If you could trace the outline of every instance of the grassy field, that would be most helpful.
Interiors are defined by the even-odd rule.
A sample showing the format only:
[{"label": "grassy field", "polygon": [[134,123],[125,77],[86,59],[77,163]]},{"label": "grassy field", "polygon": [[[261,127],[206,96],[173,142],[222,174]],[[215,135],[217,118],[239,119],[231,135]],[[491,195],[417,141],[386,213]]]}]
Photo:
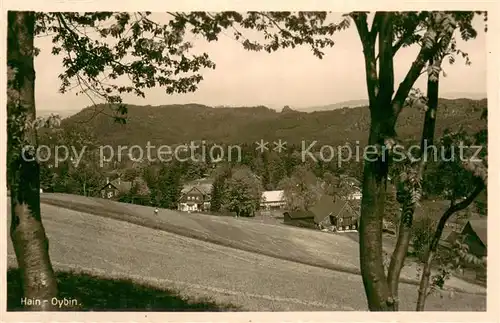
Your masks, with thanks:
[{"label": "grassy field", "polygon": [[[191,214],[162,209],[158,216],[154,215],[153,208],[130,204],[120,203],[102,199],[63,194],[43,194],[42,200],[53,205],[59,206],[121,220],[205,241],[239,249],[308,265],[350,273],[359,274],[359,247],[356,233],[350,233],[332,234],[278,224],[274,221],[262,221],[257,217],[253,219],[236,218],[199,214]],[[485,293],[486,289],[452,277],[446,284],[446,288],[453,289],[458,291],[463,290],[475,293]],[[403,282],[418,284],[417,265],[409,261],[401,273]],[[390,254],[394,247],[393,239],[385,239],[385,253]]]},{"label": "grassy field", "polygon": [[[232,308],[224,304],[233,304],[237,309],[273,311],[330,310],[367,310],[360,276],[271,257],[183,236],[122,221],[106,218],[106,214],[143,218],[145,222],[177,229],[181,217],[186,229],[203,237],[213,231],[212,236],[236,240],[233,244],[281,252],[288,257],[306,257],[314,261],[325,260],[329,254],[331,263],[342,263],[336,257],[357,265],[357,244],[349,238],[300,229],[260,224],[256,222],[199,215],[180,214],[161,210],[159,217],[155,219],[151,209],[99,200],[89,200],[82,197],[50,195],[54,200],[59,200],[72,207],[85,205],[98,209],[102,216],[97,216],[77,210],[70,210],[47,204],[42,205],[44,222],[50,242],[50,253],[55,269],[64,272],[75,270],[109,279],[130,279],[136,284],[151,286],[170,295],[172,290],[179,290],[178,297],[190,299],[193,304],[214,304],[213,308]],[[461,311],[486,310],[486,296],[455,293],[452,300],[447,292],[429,297],[428,310],[457,310]],[[416,297],[416,286],[402,284],[399,291],[403,310],[413,310]],[[15,258],[9,238],[8,247],[8,266],[15,266]],[[9,284],[10,309],[15,309],[15,289]],[[115,298],[117,294],[110,289],[109,294],[102,292],[100,298]],[[146,306],[144,302],[138,301],[136,307]],[[162,309],[176,308],[163,304]],[[44,194],[44,200],[50,196]]]}]

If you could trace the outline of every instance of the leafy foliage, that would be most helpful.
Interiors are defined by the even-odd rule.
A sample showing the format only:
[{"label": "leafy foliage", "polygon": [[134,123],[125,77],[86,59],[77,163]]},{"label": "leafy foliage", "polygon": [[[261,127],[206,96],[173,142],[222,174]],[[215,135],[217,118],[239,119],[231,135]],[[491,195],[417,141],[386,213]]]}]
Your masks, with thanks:
[{"label": "leafy foliage", "polygon": [[80,125],[71,129],[60,127],[42,128],[39,135],[39,144],[49,149],[40,150],[38,158],[40,163],[41,174],[40,187],[46,191],[68,191],[83,195],[92,195],[96,194],[102,184],[102,180],[99,165],[98,141],[89,128]]},{"label": "leafy foliage", "polygon": [[481,131],[474,135],[467,134],[462,127],[455,131],[447,131],[440,141],[439,146],[441,155],[439,159],[434,161],[425,176],[424,182],[427,191],[434,195],[453,201],[458,200],[465,196],[469,195],[475,188],[471,184],[476,177],[487,179],[487,152],[485,132]]},{"label": "leafy foliage", "polygon": [[[447,257],[439,256],[440,264],[440,271],[432,277],[432,282],[429,289],[428,277],[430,272],[430,263],[438,250],[437,246],[442,235],[445,224],[454,213],[461,211],[467,216],[471,213],[467,208],[486,186],[487,170],[487,163],[477,157],[487,158],[487,152],[480,153],[476,150],[472,157],[477,159],[472,161],[470,152],[464,152],[463,148],[469,148],[471,143],[486,144],[480,140],[486,137],[485,131],[479,131],[480,135],[470,136],[460,130],[456,132],[451,132],[442,138],[441,142],[444,153],[438,163],[440,174],[447,186],[440,191],[450,202],[450,208],[442,215],[431,241],[429,252],[426,257],[416,310],[423,310],[427,293],[443,286],[453,270],[460,269],[463,263],[473,263],[477,265],[486,264],[486,259],[480,259],[472,254],[468,253],[468,244],[457,240],[452,249],[452,255]],[[456,154],[455,147],[460,147],[460,153]],[[470,167],[471,163],[475,167]]]},{"label": "leafy foliage", "polygon": [[[253,144],[239,144],[243,157],[242,164],[246,165],[262,179],[262,187],[268,189],[282,189],[281,183],[295,172],[296,168],[301,165],[326,182],[325,191],[340,197],[348,194],[350,186],[342,185],[340,175],[347,174],[360,180],[362,163],[353,158],[338,165],[337,161],[327,162],[319,161],[303,163],[301,155],[302,146],[293,145],[293,138],[297,140],[301,137],[319,139],[318,146],[330,138],[346,136],[341,124],[348,124],[359,117],[360,113],[364,113],[362,108],[355,108],[342,111],[328,111],[324,113],[336,124],[327,137],[327,128],[325,123],[325,141],[315,135],[319,131],[312,125],[317,124],[315,114],[296,113],[308,118],[301,119],[303,126],[294,129],[297,133],[287,145],[287,150],[281,153],[271,152],[258,153]],[[40,131],[40,144],[49,145],[53,151],[57,145],[74,146],[78,153],[87,144],[81,164],[89,163],[90,153],[100,145],[117,143],[114,138],[119,138],[130,145],[141,143],[141,136],[146,142],[151,130],[155,132],[166,129],[164,124],[168,123],[161,112],[164,108],[158,108],[158,120],[146,124],[147,108],[134,107],[130,109],[129,120],[135,124],[128,124],[110,133],[105,116],[97,117],[87,124],[78,122],[78,115],[62,122],[60,127]],[[438,129],[449,126],[456,130],[461,124],[466,133],[474,134],[479,129],[486,129],[486,122],[479,120],[487,101],[457,100],[441,100]],[[116,158],[106,167],[96,169],[102,186],[105,177],[116,178],[116,172],[121,173],[122,180],[131,181],[138,176],[143,176],[150,186],[153,201],[158,191],[155,183],[160,180],[158,173],[163,166],[159,163],[146,163],[139,167],[124,155],[120,161]],[[68,180],[72,175],[69,164],[62,163],[58,168],[48,168],[54,161],[41,162],[42,186],[45,190],[81,194],[77,185]],[[227,109],[211,109],[215,115],[207,123],[216,125],[210,127],[216,131],[235,124],[239,130],[253,123],[256,129],[263,122],[257,118],[263,114],[248,113],[253,108]],[[207,175],[217,179],[220,164],[198,163],[187,161],[176,166],[165,163],[166,168],[177,167],[181,182],[198,179]],[[431,151],[428,170],[424,175],[422,190],[425,198],[441,198],[443,190],[441,178],[443,169],[438,166]],[[181,124],[175,119],[183,117],[190,118],[193,122],[184,124],[187,135],[195,136],[203,124],[198,124],[195,113],[199,110],[180,109],[170,115],[174,124]],[[416,109],[407,109],[409,124],[401,129],[412,133],[401,139],[410,139],[418,136],[421,130],[418,119],[421,112]],[[227,141],[238,142],[251,142],[257,130],[247,134],[244,130],[230,135]],[[400,170],[406,160],[392,164],[390,177],[397,182]],[[174,142],[182,142],[184,134],[178,131],[170,140],[153,142],[157,145]],[[285,126],[286,119],[275,119],[273,132],[281,133],[280,128]],[[215,120],[226,117],[231,110],[231,121],[218,124]],[[350,130],[348,136],[352,138],[358,130]],[[486,131],[481,131],[482,141],[486,140]],[[399,208],[399,203],[394,203],[394,212]],[[215,173],[210,170],[218,164]],[[272,128],[266,124],[264,129]],[[339,140],[340,145],[346,144]],[[408,145],[414,141],[407,141]],[[319,120],[327,118],[323,116]]]},{"label": "leafy foliage", "polygon": [[181,174],[178,170],[178,165],[174,163],[170,165],[162,165],[158,173],[156,178],[152,181],[153,190],[151,190],[152,201],[155,206],[159,206],[165,208],[176,209],[178,200],[180,198],[182,186],[181,185]]},{"label": "leafy foliage", "polygon": [[151,205],[151,197],[152,193],[146,182],[143,178],[138,176],[139,177],[134,177],[131,181],[131,187],[129,191],[121,192],[119,194],[118,199],[120,202],[136,204],[141,205]]},{"label": "leafy foliage", "polygon": [[[470,267],[477,269],[481,266],[485,271],[486,263],[486,257],[480,258],[469,252],[469,247],[465,240],[466,236],[460,236],[452,245],[450,249],[440,248],[439,250],[434,256],[433,261],[437,270],[435,272],[432,276],[426,296],[445,290],[444,289],[447,279],[448,281],[453,275],[463,273],[465,268]],[[420,268],[417,269],[417,277],[420,276],[421,272]],[[450,296],[452,296],[454,292],[450,291]]]},{"label": "leafy foliage", "polygon": [[262,188],[259,180],[251,171],[248,167],[241,166],[243,167],[238,167],[232,170],[231,178],[227,181],[227,190],[225,196],[225,201],[224,205],[227,210],[236,214],[236,216],[254,216],[260,205],[262,194]]},{"label": "leafy foliage", "polygon": [[324,184],[322,188],[323,193],[333,196],[339,199],[346,199],[359,188],[354,185],[354,184],[349,181],[352,179],[345,175],[336,176],[332,172],[327,171],[322,174],[323,181],[324,179]]},{"label": "leafy foliage", "polygon": [[306,166],[302,165],[297,167],[290,177],[285,178],[279,185],[284,191],[286,202],[287,200],[287,209],[294,211],[301,211],[306,210],[317,202],[323,192],[321,184],[316,176]]},{"label": "leafy foliage", "polygon": [[425,257],[428,251],[430,243],[434,234],[435,229],[436,225],[436,220],[428,216],[423,217],[415,220],[413,227],[412,241],[413,253],[415,254],[416,258],[422,261]]},{"label": "leafy foliage", "polygon": [[210,210],[213,212],[220,212],[223,206],[224,206],[225,198],[227,187],[226,181],[230,178],[231,174],[231,168],[223,166],[223,168],[218,170],[219,171],[215,175],[214,181],[212,185],[211,197]]}]

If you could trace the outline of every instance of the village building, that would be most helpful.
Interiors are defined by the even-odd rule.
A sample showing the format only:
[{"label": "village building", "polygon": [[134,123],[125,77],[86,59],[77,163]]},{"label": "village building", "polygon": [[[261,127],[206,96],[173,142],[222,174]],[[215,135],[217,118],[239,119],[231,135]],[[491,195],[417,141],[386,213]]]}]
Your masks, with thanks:
[{"label": "village building", "polygon": [[487,219],[469,219],[463,224],[461,228],[450,232],[448,236],[443,241],[442,245],[449,246],[462,238],[464,238],[463,242],[467,244],[469,248],[469,252],[479,258],[487,256]]},{"label": "village building", "polygon": [[190,183],[185,185],[181,191],[181,195],[178,202],[178,210],[185,212],[204,212],[209,211],[210,207],[211,194],[213,183],[213,181],[209,179],[202,179]]},{"label": "village building", "polygon": [[315,204],[306,211],[300,211],[284,212],[284,223],[290,225],[309,228],[326,229],[337,231],[343,231],[358,230],[359,215],[359,202],[355,201],[335,199],[331,196],[325,195]]},{"label": "village building", "polygon": [[354,191],[350,193],[347,197],[348,200],[361,200],[362,196],[362,194],[361,189],[357,188],[354,188]]},{"label": "village building", "polygon": [[361,182],[355,178],[350,176],[344,175],[342,175],[339,177],[349,185],[351,189],[349,194],[346,197],[347,200],[360,200],[362,196],[361,186]]},{"label": "village building", "polygon": [[485,219],[477,220],[469,220],[462,230],[461,232],[462,236],[465,236],[465,242],[469,247],[469,252],[473,254],[479,258],[487,256],[487,220]]},{"label": "village building", "polygon": [[262,196],[260,206],[260,208],[264,210],[279,209],[283,209],[286,205],[285,195],[284,190],[275,190],[271,191],[266,191],[262,192]]},{"label": "village building", "polygon": [[132,182],[128,181],[124,181],[119,177],[116,179],[112,181],[109,180],[109,177],[106,178],[106,183],[100,190],[100,194],[101,198],[110,199],[115,199],[121,194],[127,193],[131,190],[132,184]]},{"label": "village building", "polygon": [[[444,247],[448,249],[453,248],[453,244],[458,240],[466,244],[468,248],[468,253],[469,253],[480,259],[487,257],[487,219],[483,216],[473,216],[472,218],[465,221],[461,228],[450,232],[448,236],[440,242],[441,247]],[[461,264],[464,268],[464,274],[467,278],[475,280],[480,283],[486,283],[486,274],[487,270],[485,265],[481,264],[467,263],[465,262]]]}]

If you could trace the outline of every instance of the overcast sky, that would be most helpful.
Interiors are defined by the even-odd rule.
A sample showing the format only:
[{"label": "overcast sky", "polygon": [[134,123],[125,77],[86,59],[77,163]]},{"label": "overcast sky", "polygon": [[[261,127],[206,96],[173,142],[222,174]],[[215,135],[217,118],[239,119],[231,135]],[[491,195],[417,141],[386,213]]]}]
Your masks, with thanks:
[{"label": "overcast sky", "polygon": [[[146,99],[129,96],[124,98],[127,103],[150,105],[196,103],[211,105],[248,106],[263,105],[279,109],[288,104],[293,108],[317,106],[350,100],[366,99],[365,75],[363,57],[360,40],[353,24],[350,28],[335,35],[336,46],[326,50],[326,56],[321,60],[314,56],[308,47],[303,47],[280,51],[270,54],[263,52],[250,52],[243,49],[241,44],[230,37],[230,33],[221,36],[218,42],[207,43],[203,40],[193,41],[197,52],[206,52],[217,65],[216,69],[203,71],[204,80],[200,84],[197,93],[168,95],[160,88],[148,90]],[[37,110],[50,110],[54,111],[79,110],[92,104],[86,96],[76,96],[74,92],[62,95],[58,93],[60,82],[57,75],[61,72],[61,58],[50,54],[51,39],[47,37],[36,38],[36,45],[42,51],[35,61],[36,74],[36,98]],[[441,79],[440,92],[444,95],[454,93],[486,93],[486,37],[483,31],[483,22],[479,18],[475,23],[480,35],[474,40],[467,42],[459,41],[460,48],[469,53],[472,65],[467,67],[461,58],[452,66],[446,63],[444,67],[448,77]],[[418,47],[399,50],[395,60],[396,85],[401,81],[416,55]],[[422,75],[416,84],[425,91],[426,76]]]}]

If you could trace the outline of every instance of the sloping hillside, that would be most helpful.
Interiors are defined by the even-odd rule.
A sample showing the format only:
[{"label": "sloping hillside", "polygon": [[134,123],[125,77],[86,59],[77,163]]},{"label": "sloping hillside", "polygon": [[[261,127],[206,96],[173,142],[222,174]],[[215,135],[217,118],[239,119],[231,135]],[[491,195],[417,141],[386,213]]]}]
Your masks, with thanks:
[{"label": "sloping hillside", "polygon": [[[229,217],[222,217],[200,214],[191,214],[164,209],[160,210],[159,217],[155,216],[152,207],[116,202],[98,198],[89,198],[80,196],[64,194],[44,194],[43,201],[57,206],[66,207],[81,211],[131,222],[137,224],[213,243],[282,259],[339,271],[359,274],[359,247],[358,242],[345,234],[330,234],[317,231],[276,224],[260,223],[256,221],[246,221]],[[452,277],[447,283],[448,288],[481,293],[486,292],[482,287],[470,284]],[[407,264],[401,273],[402,281],[417,285],[415,265]],[[394,245],[386,241],[384,248],[387,253],[392,252]],[[425,209],[430,210],[439,206],[427,205]]]},{"label": "sloping hillside", "polygon": [[[229,217],[220,217],[198,214],[189,214],[161,209],[159,216],[155,216],[152,208],[130,204],[120,203],[97,198],[93,198],[64,194],[42,194],[42,202],[61,207],[68,207],[74,210],[128,222],[201,240],[225,246],[304,264],[349,273],[359,273],[358,243],[345,235],[339,234],[335,235],[309,230],[280,225],[265,224],[258,221],[244,221]],[[447,283],[450,288],[481,293],[486,291],[481,287],[469,284],[454,278]],[[406,266],[402,274],[403,281],[415,282],[415,266]],[[391,251],[392,246],[387,245],[387,251]]]},{"label": "sloping hillside", "polygon": [[[365,107],[339,109],[330,111],[283,113],[264,107],[234,108],[213,108],[201,105],[141,106],[128,106],[127,125],[117,124],[109,115],[114,113],[109,107],[103,106],[84,109],[79,113],[63,121],[63,125],[70,125],[75,123],[83,123],[89,126],[103,144],[118,145],[132,145],[137,144],[143,146],[149,141],[154,144],[175,144],[188,142],[194,140],[205,140],[220,143],[253,143],[261,139],[272,140],[282,139],[290,143],[297,143],[303,140],[317,140],[321,143],[342,144],[348,141],[367,141],[369,124],[369,110]],[[438,135],[446,128],[461,125],[474,130],[486,126],[485,122],[478,121],[482,111],[487,105],[486,99],[478,101],[466,99],[445,100],[441,99],[438,111],[437,128]],[[409,107],[403,111],[398,123],[398,133],[401,138],[415,138],[420,135],[423,121],[423,111]],[[103,110],[106,114],[96,114]]]},{"label": "sloping hillside", "polygon": [[[211,297],[220,302],[238,305],[248,310],[274,311],[291,310],[366,310],[362,284],[360,276],[278,259],[185,237],[170,233],[83,212],[42,204],[44,223],[50,242],[50,255],[56,270],[82,270],[112,277],[127,277],[152,284],[158,287],[178,289],[188,297]],[[438,295],[431,296],[428,305],[428,310],[484,310],[486,298],[480,295],[456,293],[452,302],[446,295],[442,298]],[[260,243],[262,248],[272,248],[272,242],[282,250],[289,249],[280,245],[288,240],[296,242],[296,248],[303,248],[305,230],[290,228],[289,236],[279,237],[283,232],[272,226],[266,229],[261,226],[261,230],[267,230],[273,241]],[[257,223],[240,224],[241,231],[230,221],[226,221],[227,239],[235,239],[237,235],[248,231],[247,235],[238,237],[244,243],[259,237],[256,231],[250,231],[251,226],[260,227]],[[314,257],[328,249],[332,249],[332,262],[341,253],[321,238],[321,233],[313,232],[319,239],[307,242],[313,249],[302,250]],[[400,294],[403,310],[413,310],[416,295],[416,286],[402,284]],[[217,232],[224,225],[224,221],[206,221],[198,221],[198,228],[213,223],[212,232]],[[181,214],[173,212],[160,214],[157,222],[171,223],[171,218]],[[126,205],[109,205],[107,211],[114,207],[117,217],[128,209]],[[8,263],[15,266],[15,256],[9,239],[8,246]],[[146,207],[143,211],[130,209],[129,212],[146,217],[150,210]],[[99,208],[97,200],[76,201]],[[186,224],[191,223],[190,229],[196,230],[195,220],[186,219]],[[234,227],[235,233],[230,233]]]}]

